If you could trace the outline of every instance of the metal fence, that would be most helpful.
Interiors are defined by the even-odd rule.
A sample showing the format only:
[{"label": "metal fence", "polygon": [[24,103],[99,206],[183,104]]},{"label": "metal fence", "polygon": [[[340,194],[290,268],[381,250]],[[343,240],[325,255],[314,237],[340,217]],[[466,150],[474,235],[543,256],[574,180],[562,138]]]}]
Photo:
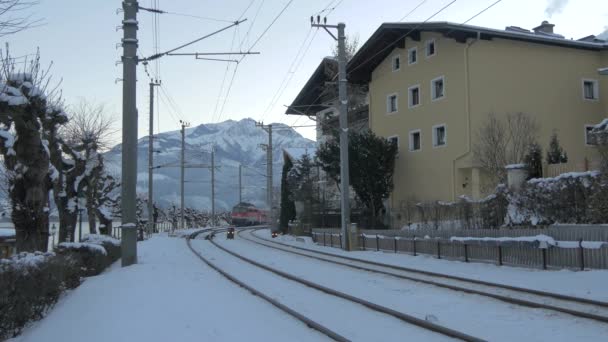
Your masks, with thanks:
[{"label": "metal fence", "polygon": [[[587,268],[608,269],[608,248],[604,247],[596,249],[584,248],[561,248],[557,247],[541,248],[527,244],[496,245],[450,241],[450,237],[508,237],[531,236],[542,234],[550,236],[557,240],[564,241],[608,241],[608,226],[553,226],[547,229],[521,229],[513,230],[507,229],[491,230],[421,231],[398,231],[394,230],[382,231],[381,235],[376,231],[364,231],[358,237],[358,245],[361,250],[371,250],[416,255],[420,254],[433,256],[444,259],[466,261],[488,262],[504,265],[520,266],[547,269],[575,268],[582,269]],[[339,231],[334,229],[314,229],[313,234],[313,239],[317,244],[334,247],[340,247],[341,241]]]}]

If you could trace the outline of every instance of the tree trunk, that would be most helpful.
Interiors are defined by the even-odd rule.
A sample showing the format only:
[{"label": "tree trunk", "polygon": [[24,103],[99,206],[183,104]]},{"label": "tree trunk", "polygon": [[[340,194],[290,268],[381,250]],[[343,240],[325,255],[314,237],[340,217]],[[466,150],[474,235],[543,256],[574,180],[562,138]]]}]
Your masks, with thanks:
[{"label": "tree trunk", "polygon": [[87,199],[87,203],[86,207],[88,220],[90,234],[98,234],[96,224],[96,219],[95,210],[93,206],[94,205],[89,205],[89,201]]}]

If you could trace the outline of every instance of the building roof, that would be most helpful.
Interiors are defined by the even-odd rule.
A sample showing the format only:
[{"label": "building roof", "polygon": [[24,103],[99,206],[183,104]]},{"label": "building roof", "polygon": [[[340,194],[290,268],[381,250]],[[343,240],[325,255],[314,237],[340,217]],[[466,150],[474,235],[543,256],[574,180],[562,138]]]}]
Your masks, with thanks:
[{"label": "building roof", "polygon": [[291,105],[287,109],[285,114],[304,115],[313,115],[326,108],[323,104],[323,94],[325,87],[325,82],[331,81],[337,72],[338,61],[332,57],[324,57],[307,82],[293,101]]},{"label": "building roof", "polygon": [[608,43],[602,40],[585,38],[581,40],[569,40],[558,34],[547,32],[535,32],[512,26],[502,30],[445,22],[410,22],[406,23],[383,23],[364,44],[350,61],[347,67],[349,82],[358,83],[366,83],[370,81],[372,72],[392,51],[396,47],[404,48],[406,36],[419,41],[421,32],[437,32],[463,43],[469,38],[476,38],[487,40],[498,38],[522,41],[532,43],[578,49],[592,50],[596,51],[608,49]]}]

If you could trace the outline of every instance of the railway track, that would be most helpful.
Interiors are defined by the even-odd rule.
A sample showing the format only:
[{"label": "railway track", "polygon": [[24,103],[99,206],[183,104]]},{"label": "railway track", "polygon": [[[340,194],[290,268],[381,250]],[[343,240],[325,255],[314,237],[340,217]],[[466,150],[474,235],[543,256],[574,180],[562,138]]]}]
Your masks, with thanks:
[{"label": "railway track", "polygon": [[494,283],[397,266],[340,255],[282,243],[259,237],[255,233],[258,229],[238,231],[239,236],[247,241],[285,252],[347,267],[382,274],[402,279],[431,285],[452,290],[479,295],[522,306],[556,311],[587,319],[608,323],[608,303],[582,298]]},{"label": "railway track", "polygon": [[[400,312],[324,286],[279,270],[252,260],[224,247],[213,241],[214,234],[221,231],[216,230],[208,235],[207,238],[211,244],[220,250],[251,265],[269,272],[273,274],[304,286],[351,303],[400,320],[406,323],[444,336],[450,338],[459,339],[465,341],[482,341],[484,340],[462,332]],[[310,327],[337,341],[348,341],[348,339],[340,334],[302,314],[264,293],[227,272],[197,251],[192,247],[191,240],[197,237],[201,232],[197,232],[189,237],[187,241],[188,246],[193,253],[205,263],[228,279],[236,284],[245,288],[254,294],[299,320]]]}]

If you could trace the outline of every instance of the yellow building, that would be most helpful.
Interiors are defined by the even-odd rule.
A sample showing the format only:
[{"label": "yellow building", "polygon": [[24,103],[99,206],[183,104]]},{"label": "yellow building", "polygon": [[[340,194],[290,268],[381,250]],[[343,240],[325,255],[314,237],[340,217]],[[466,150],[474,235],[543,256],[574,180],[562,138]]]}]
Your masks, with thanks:
[{"label": "yellow building", "polygon": [[531,31],[515,27],[499,30],[441,22],[429,23],[384,23],[363,46],[348,64],[349,82],[369,84],[369,127],[375,133],[398,142],[399,151],[394,180],[395,188],[390,200],[391,208],[399,208],[409,201],[455,200],[462,195],[479,198],[485,195],[487,175],[474,159],[472,151],[479,128],[491,112],[500,117],[512,113],[526,113],[535,119],[540,128],[537,140],[546,152],[552,132],[556,132],[562,146],[569,156],[568,171],[583,170],[595,167],[597,160],[597,150],[586,143],[588,129],[602,120],[608,112],[608,77],[598,75],[598,69],[608,66],[608,43],[590,36],[580,40],[572,40],[553,33],[553,25],[546,22]]}]

